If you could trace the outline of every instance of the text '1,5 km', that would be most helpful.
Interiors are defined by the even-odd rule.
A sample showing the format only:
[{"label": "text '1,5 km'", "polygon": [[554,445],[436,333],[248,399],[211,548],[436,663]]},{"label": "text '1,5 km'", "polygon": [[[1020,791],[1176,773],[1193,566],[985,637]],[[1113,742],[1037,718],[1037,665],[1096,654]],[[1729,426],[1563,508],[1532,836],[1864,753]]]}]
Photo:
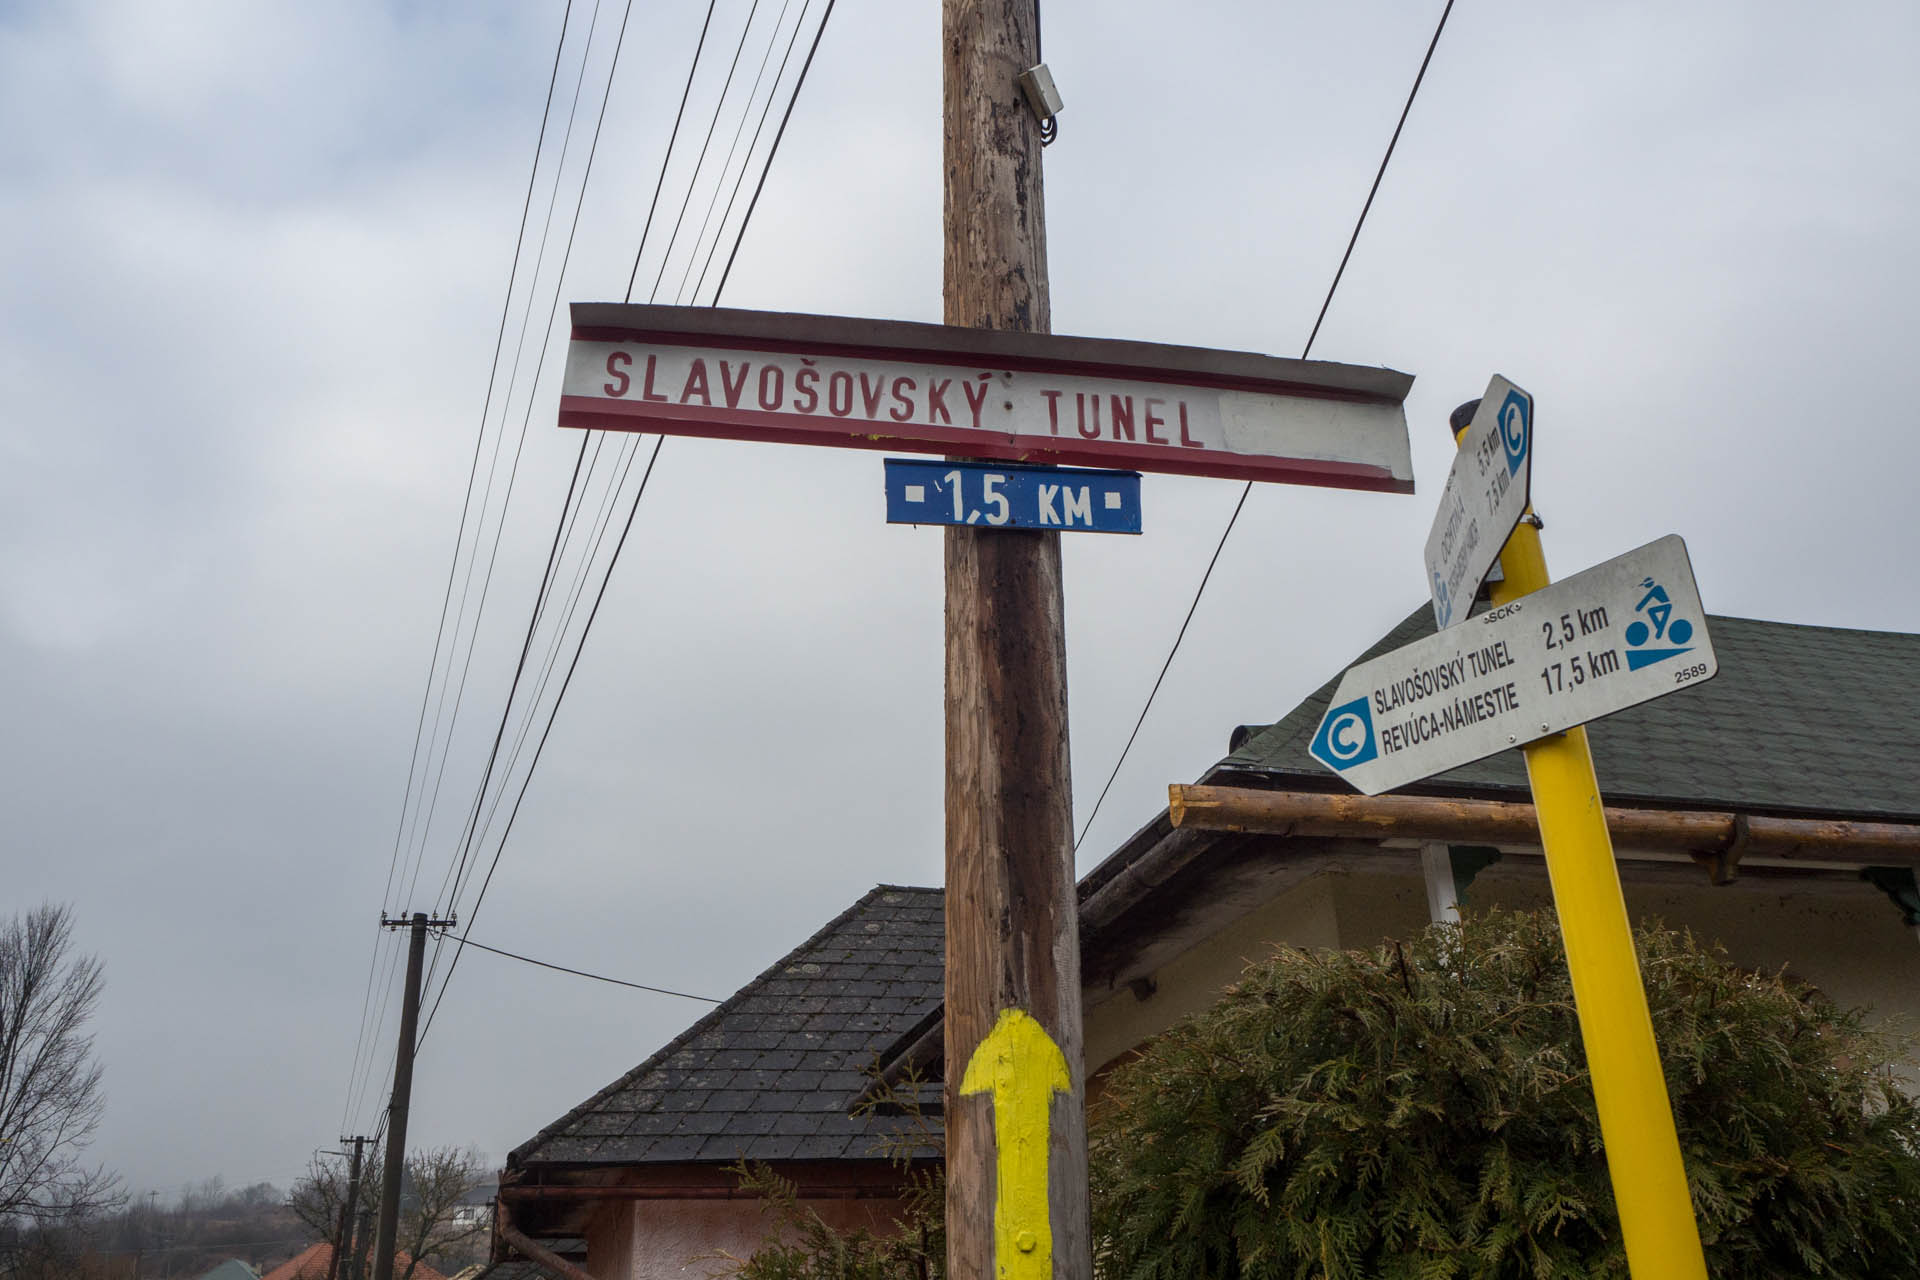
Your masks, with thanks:
[{"label": "text '1,5 km'", "polygon": [[1053,463],[1408,493],[1414,487],[1403,406],[1412,378],[1391,370],[1140,343],[898,322],[698,308],[576,303],[558,423],[563,426],[945,454],[1014,462]]},{"label": "text '1,5 km'", "polygon": [[1137,534],[1141,532],[1141,477],[1138,472],[890,458],[884,461],[888,523],[968,525],[1005,528]]},{"label": "text '1,5 km'", "polygon": [[1366,794],[1377,794],[1625,709],[1711,678],[1719,670],[1683,540],[1672,535],[1346,671],[1309,748],[1314,757]]}]

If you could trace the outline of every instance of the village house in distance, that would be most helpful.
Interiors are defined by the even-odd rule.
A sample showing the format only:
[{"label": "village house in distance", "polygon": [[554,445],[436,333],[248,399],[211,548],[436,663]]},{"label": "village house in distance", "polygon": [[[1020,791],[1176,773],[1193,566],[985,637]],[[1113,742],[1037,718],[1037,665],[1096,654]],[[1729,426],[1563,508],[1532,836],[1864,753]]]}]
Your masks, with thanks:
[{"label": "village house in distance", "polygon": [[[938,1125],[943,922],[940,889],[878,886],[665,1047],[512,1151],[500,1180],[495,1265],[579,1279],[659,1280],[707,1274],[752,1251],[768,1230],[758,1202],[741,1194],[726,1167],[743,1158],[773,1165],[829,1223],[886,1226],[896,1211],[904,1173],[887,1156]],[[1768,973],[1784,968],[1840,1003],[1889,1015],[1920,1016],[1920,765],[1920,636],[1714,617],[1708,621],[1722,668],[1713,682],[1592,724],[1590,736],[1631,915],[1657,918],[1723,944],[1737,963]],[[1384,796],[1362,797],[1310,759],[1307,748],[1333,689],[1332,682],[1275,723],[1232,729],[1226,755],[1080,882],[1088,1101],[1096,1106],[1103,1076],[1144,1042],[1212,1002],[1249,962],[1279,945],[1356,949],[1415,932],[1461,903],[1535,909],[1551,902],[1520,753],[1512,750]],[[923,1116],[850,1113],[874,1091],[873,1068],[894,1080],[925,1079]],[[1364,656],[1385,653],[1434,630],[1424,604]]]}]

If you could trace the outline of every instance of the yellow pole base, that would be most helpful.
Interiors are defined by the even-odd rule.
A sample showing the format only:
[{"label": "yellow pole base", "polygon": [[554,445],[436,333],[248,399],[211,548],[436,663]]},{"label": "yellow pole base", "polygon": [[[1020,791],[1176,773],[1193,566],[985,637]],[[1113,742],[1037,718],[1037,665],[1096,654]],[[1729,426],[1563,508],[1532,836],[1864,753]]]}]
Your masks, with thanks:
[{"label": "yellow pole base", "polygon": [[[1554,899],[1560,922],[1628,1264],[1634,1280],[1707,1280],[1705,1263],[1622,890],[1584,726],[1523,747]],[[1549,585],[1537,527],[1523,520],[1502,551],[1503,582],[1494,585],[1496,605]]]}]

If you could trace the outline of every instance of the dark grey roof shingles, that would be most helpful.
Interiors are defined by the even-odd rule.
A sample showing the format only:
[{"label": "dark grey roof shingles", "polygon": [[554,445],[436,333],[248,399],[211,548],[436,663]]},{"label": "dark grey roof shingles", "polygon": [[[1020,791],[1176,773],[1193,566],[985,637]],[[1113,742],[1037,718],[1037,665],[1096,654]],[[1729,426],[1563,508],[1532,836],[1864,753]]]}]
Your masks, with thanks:
[{"label": "dark grey roof shingles", "polygon": [[637,1164],[749,1160],[878,1158],[890,1135],[911,1131],[915,1122],[899,1116],[849,1116],[848,1110],[869,1083],[867,1069],[941,996],[944,930],[940,890],[881,885],[641,1064],[512,1152],[511,1165]]},{"label": "dark grey roof shingles", "polygon": [[[1920,635],[1806,626],[1711,615],[1708,628],[1719,662],[1719,673],[1708,682],[1595,722],[1588,730],[1603,795],[1608,801],[1882,820],[1920,819],[1920,768],[1915,767],[1914,735],[1920,727]],[[1280,721],[1249,736],[1218,768],[1298,778],[1344,787],[1306,753],[1308,745],[1338,680],[1327,683]],[[1508,751],[1428,780],[1414,791],[1526,792],[1526,776],[1520,753]],[[1431,611],[1422,607],[1362,656],[1369,659],[1433,632]]]}]

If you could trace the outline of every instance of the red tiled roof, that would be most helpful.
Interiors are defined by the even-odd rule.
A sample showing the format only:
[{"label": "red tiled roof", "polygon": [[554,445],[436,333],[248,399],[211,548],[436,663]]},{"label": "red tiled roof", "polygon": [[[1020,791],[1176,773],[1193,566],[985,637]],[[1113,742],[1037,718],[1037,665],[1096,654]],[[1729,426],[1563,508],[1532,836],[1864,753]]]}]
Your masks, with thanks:
[{"label": "red tiled roof", "polygon": [[[280,1266],[265,1274],[261,1280],[326,1280],[333,1251],[332,1244],[318,1242]],[[410,1280],[447,1280],[442,1274],[422,1261],[415,1266]],[[395,1254],[395,1272],[397,1277],[403,1274],[410,1257],[403,1252]]]}]

